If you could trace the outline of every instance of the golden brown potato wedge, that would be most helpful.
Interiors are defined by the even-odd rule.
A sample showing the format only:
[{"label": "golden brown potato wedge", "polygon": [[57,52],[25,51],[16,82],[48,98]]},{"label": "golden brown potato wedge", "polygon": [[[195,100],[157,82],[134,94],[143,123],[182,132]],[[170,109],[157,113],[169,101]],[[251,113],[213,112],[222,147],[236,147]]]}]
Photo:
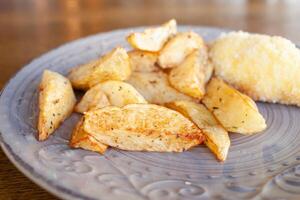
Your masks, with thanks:
[{"label": "golden brown potato wedge", "polygon": [[166,103],[178,100],[187,100],[196,101],[195,99],[179,92],[170,86],[169,82],[168,81],[168,77],[165,73],[161,72],[143,72],[145,73],[137,72],[133,72],[131,76],[127,81],[129,83],[138,90],[146,100],[151,103],[163,105],[165,103]]},{"label": "golden brown potato wedge", "polygon": [[179,33],[169,40],[160,52],[159,51],[158,64],[163,68],[172,68],[178,66],[186,57],[188,55],[192,52],[197,49],[205,49],[206,52],[206,47],[202,38],[197,34],[193,32],[182,32],[184,33]]},{"label": "golden brown potato wedge", "polygon": [[77,124],[74,129],[69,143],[69,146],[75,148],[81,148],[83,149],[97,152],[101,154],[105,154],[104,153],[108,147],[108,146],[103,144],[97,140],[89,134],[83,130],[83,117]]},{"label": "golden brown potato wedge", "polygon": [[41,82],[39,86],[39,106],[38,129],[38,139],[43,140],[47,139],[49,135],[53,133],[66,118],[72,113],[76,100],[70,81],[66,78],[58,73],[47,70],[45,70],[43,74]]},{"label": "golden brown potato wedge", "polygon": [[104,107],[108,105],[118,106],[120,107],[124,106],[128,104],[147,103],[147,102],[144,98],[134,87],[127,83],[120,81],[105,81],[107,82],[100,83],[88,90],[79,103],[76,107],[75,111],[82,113],[87,111],[91,109],[95,109]]},{"label": "golden brown potato wedge", "polygon": [[141,72],[155,72],[160,71],[160,69],[156,64],[157,59],[158,55],[159,54],[151,52],[136,50],[135,50],[128,52],[128,54],[130,59],[131,67],[132,71]]},{"label": "golden brown potato wedge", "polygon": [[225,161],[227,156],[230,145],[230,139],[227,132],[220,124],[213,115],[204,105],[188,101],[175,101],[177,102],[168,103],[166,106],[177,111],[181,113],[192,121],[202,130],[205,137],[205,143],[208,147],[216,156],[220,161]]},{"label": "golden brown potato wedge", "polygon": [[172,35],[176,34],[177,31],[176,20],[173,19],[159,27],[156,27],[147,29],[142,33],[133,33],[128,36],[127,39],[128,42],[133,48],[145,51],[156,52],[157,52],[162,48],[164,44]]},{"label": "golden brown potato wedge", "polygon": [[203,51],[195,50],[177,67],[173,68],[172,69],[169,74],[169,81],[172,86],[179,91],[185,94],[195,98],[200,99],[204,96],[205,92],[205,85],[207,81],[211,75],[212,71],[212,65],[208,65],[207,51]]},{"label": "golden brown potato wedge", "polygon": [[248,95],[255,100],[265,101],[274,103],[277,102],[285,104],[290,104],[300,106],[300,50],[290,41],[284,38],[276,36],[270,36],[258,34],[252,34],[239,31],[240,32],[231,32],[216,40],[213,44],[210,50],[210,55],[215,67],[215,74],[242,92]]},{"label": "golden brown potato wedge", "polygon": [[109,80],[126,80],[130,76],[131,70],[129,58],[125,49],[118,47],[110,52],[99,59],[90,62],[90,63],[79,66],[71,70],[68,77],[71,82],[73,87],[77,89],[83,89],[85,90],[99,83]]},{"label": "golden brown potato wedge", "polygon": [[85,131],[89,133],[99,141],[110,146],[125,150],[140,151],[174,152],[181,152],[199,144],[205,139],[200,129],[180,113],[164,107],[152,104],[131,104],[121,108],[113,106],[103,107],[105,108],[90,111],[85,113],[83,126]]},{"label": "golden brown potato wedge", "polygon": [[232,87],[228,85],[222,80],[218,78],[212,78],[207,87],[207,92],[202,101],[206,106],[215,116],[225,129],[232,132],[244,134],[251,134],[256,133],[262,131],[266,128],[266,124],[264,118],[260,113],[254,101],[249,97],[241,93]]}]

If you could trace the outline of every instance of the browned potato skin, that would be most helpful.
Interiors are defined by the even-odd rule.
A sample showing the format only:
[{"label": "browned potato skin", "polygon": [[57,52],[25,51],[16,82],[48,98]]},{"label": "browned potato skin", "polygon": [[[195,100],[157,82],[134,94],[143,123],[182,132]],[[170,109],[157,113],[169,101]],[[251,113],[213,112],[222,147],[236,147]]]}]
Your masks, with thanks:
[{"label": "browned potato skin", "polygon": [[70,81],[66,78],[58,73],[47,70],[45,70],[43,74],[41,82],[39,86],[39,106],[38,129],[38,140],[43,140],[47,139],[49,135],[53,133],[68,116],[72,113],[76,100]]},{"label": "browned potato skin", "polygon": [[121,48],[122,47],[117,47],[107,54],[101,57],[100,59],[92,61],[86,64],[77,67],[71,70],[68,77],[72,84],[75,89],[79,89],[86,90],[99,83],[109,80],[121,80],[119,81],[125,80],[130,76],[131,72],[129,57],[125,49]]},{"label": "browned potato skin", "polygon": [[227,132],[215,118],[211,112],[203,105],[201,104],[188,101],[175,101],[166,105],[167,107],[175,110],[181,113],[195,123],[203,132],[206,138],[205,143],[212,152],[216,155],[217,159],[221,161],[225,161],[227,157],[228,152],[230,145],[230,139]]},{"label": "browned potato skin", "polygon": [[158,27],[156,27],[145,29],[145,31],[141,33],[133,33],[128,36],[127,39],[128,42],[133,48],[145,51],[153,52],[157,52],[160,51],[163,46],[168,39],[177,32],[177,27],[176,20],[172,19]]},{"label": "browned potato skin", "polygon": [[129,57],[132,71],[139,72],[156,72],[160,71],[160,68],[157,66],[156,61],[157,63],[158,54],[153,52],[142,51],[140,50],[133,50],[129,52],[128,53]]},{"label": "browned potato skin", "polygon": [[193,51],[178,67],[172,68],[168,76],[170,84],[176,89],[181,92],[185,94],[195,98],[200,99],[204,96],[205,92],[205,85],[207,81],[210,77],[212,72],[212,65],[208,65],[208,57],[206,47],[205,49],[197,50]]},{"label": "browned potato skin", "polygon": [[260,113],[254,101],[249,97],[241,93],[232,87],[228,85],[222,80],[219,78],[212,78],[207,86],[207,92],[202,101],[206,106],[214,115],[227,131],[244,134],[253,134],[262,131],[266,128],[266,124],[264,118]]},{"label": "browned potato skin", "polygon": [[206,49],[206,46],[203,40],[197,33],[191,32],[183,32],[177,34],[168,41],[160,52],[159,51],[158,62],[159,66],[164,69],[169,68],[173,68],[177,66],[181,63],[182,63],[185,58],[196,49]]},{"label": "browned potato skin", "polygon": [[83,149],[97,152],[101,154],[105,154],[104,153],[108,147],[108,146],[103,144],[97,140],[89,134],[83,130],[83,118],[81,118],[79,122],[76,125],[73,131],[71,138],[69,142],[69,146],[73,148],[81,148]]},{"label": "browned potato skin", "polygon": [[181,114],[168,108],[152,104],[130,104],[122,108],[110,106],[100,109],[90,111],[85,113],[83,126],[84,130],[101,142],[110,146],[125,150],[138,151],[174,152],[181,152],[197,145],[204,141],[204,137],[200,129],[198,128],[190,121]]},{"label": "browned potato skin", "polygon": [[133,72],[131,76],[127,81],[129,83],[134,87],[135,87],[138,92],[150,103],[152,103],[162,105],[166,103],[178,100],[183,100],[198,101],[198,100],[186,95],[181,93],[172,87],[171,86],[168,80],[168,75],[163,72]]}]

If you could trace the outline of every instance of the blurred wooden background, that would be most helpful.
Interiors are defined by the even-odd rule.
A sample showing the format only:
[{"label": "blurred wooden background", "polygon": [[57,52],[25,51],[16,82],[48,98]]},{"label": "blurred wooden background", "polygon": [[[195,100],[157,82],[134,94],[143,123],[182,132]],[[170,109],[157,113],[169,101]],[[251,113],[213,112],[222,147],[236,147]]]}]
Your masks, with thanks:
[{"label": "blurred wooden background", "polygon": [[[96,0],[0,0],[0,87],[2,88],[12,75],[32,59],[62,44],[88,35],[120,28],[145,25],[159,24],[171,18],[176,18],[179,24],[187,24],[211,26],[215,26],[283,36],[288,38],[294,42],[300,44],[300,1],[296,0],[216,0]],[[10,200],[23,199],[57,199],[33,183],[20,173],[9,161],[0,149],[0,199]]]}]

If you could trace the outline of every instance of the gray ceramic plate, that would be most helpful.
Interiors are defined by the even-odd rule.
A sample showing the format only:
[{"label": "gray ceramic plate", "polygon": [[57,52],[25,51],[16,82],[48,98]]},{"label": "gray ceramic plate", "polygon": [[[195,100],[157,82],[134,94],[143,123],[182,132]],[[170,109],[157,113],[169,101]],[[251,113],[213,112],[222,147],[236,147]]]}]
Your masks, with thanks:
[{"label": "gray ceramic plate", "polygon": [[[117,45],[128,47],[124,38],[130,31],[142,30],[141,28],[121,30],[100,34],[75,41],[54,50],[36,59],[24,68],[13,78],[9,82],[3,91],[0,100],[0,116],[1,146],[8,157],[26,176],[47,190],[62,198],[71,199],[204,199],[300,199],[300,108],[275,104],[258,103],[259,108],[266,119],[268,127],[263,133],[252,136],[230,135],[232,143],[227,161],[223,164],[219,163],[208,149],[202,146],[183,153],[162,153],[128,152],[110,148],[104,156],[88,151],[70,149],[67,144],[71,131],[79,116],[75,114],[69,119],[46,142],[39,142],[35,139],[36,129],[38,86],[43,69],[50,69],[65,74],[74,66],[84,63],[110,50]],[[223,30],[213,28],[182,26],[181,31],[192,29],[200,34],[208,41],[217,37]]]}]

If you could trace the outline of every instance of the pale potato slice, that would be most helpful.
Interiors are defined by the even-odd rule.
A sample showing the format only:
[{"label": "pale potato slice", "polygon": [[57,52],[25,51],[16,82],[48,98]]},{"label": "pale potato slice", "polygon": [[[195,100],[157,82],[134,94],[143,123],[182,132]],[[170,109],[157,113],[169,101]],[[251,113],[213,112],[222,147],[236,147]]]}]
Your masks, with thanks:
[{"label": "pale potato slice", "polygon": [[49,135],[53,133],[68,116],[72,113],[76,100],[70,81],[66,78],[58,73],[47,70],[45,70],[43,74],[41,82],[39,86],[39,106],[38,129],[38,139],[43,140],[47,139]]},{"label": "pale potato slice", "polygon": [[68,77],[71,82],[73,87],[77,89],[83,89],[85,90],[99,83],[109,80],[126,80],[130,76],[131,70],[130,64],[129,57],[125,49],[118,47],[107,54],[97,60],[91,61],[90,63],[79,66],[71,70]]},{"label": "pale potato slice", "polygon": [[262,131],[266,128],[266,124],[264,118],[260,113],[254,101],[249,97],[241,93],[232,87],[228,85],[222,80],[218,78],[212,78],[207,87],[207,92],[202,101],[206,106],[215,116],[227,131],[244,134],[251,134],[256,133]]},{"label": "pale potato slice", "polygon": [[204,74],[205,79],[204,82],[207,83],[211,78],[213,74],[214,68],[213,63],[208,59],[207,65],[204,71],[205,75]]},{"label": "pale potato slice", "polygon": [[128,36],[127,39],[128,42],[133,48],[145,51],[156,52],[157,52],[162,48],[164,44],[172,35],[176,34],[177,31],[176,20],[173,19],[159,27],[156,27],[147,29],[142,33],[133,33]]},{"label": "pale potato slice", "polygon": [[170,86],[170,85],[168,81],[168,77],[165,73],[161,72],[143,72],[145,73],[137,72],[133,72],[129,79],[126,81],[129,83],[134,87],[135,87],[140,94],[149,102],[151,103],[163,105],[165,103],[166,103],[178,100],[188,100],[195,101],[197,100],[193,98],[179,92]]},{"label": "pale potato slice", "polygon": [[205,92],[205,85],[210,76],[212,71],[211,67],[208,63],[207,53],[208,52],[204,51],[194,50],[178,67],[172,68],[169,74],[169,81],[172,86],[179,91],[187,95],[191,96],[195,98],[200,99],[204,96]]},{"label": "pale potato slice", "polygon": [[84,95],[80,101],[75,107],[75,111],[81,113],[83,113],[91,109],[96,109],[101,108],[106,106],[111,105],[105,93],[98,87],[97,86],[99,85],[96,85],[88,90]]},{"label": "pale potato slice", "polygon": [[96,86],[100,88],[100,90],[104,92],[108,98],[111,105],[121,107],[130,104],[147,103],[147,102],[141,94],[131,85],[127,83],[119,81],[107,81]]},{"label": "pale potato slice", "polygon": [[177,102],[168,103],[166,106],[177,111],[181,113],[192,121],[202,130],[205,137],[205,143],[208,147],[216,156],[220,161],[225,161],[227,156],[230,145],[230,139],[227,132],[220,124],[213,115],[204,105],[188,101],[175,101]]},{"label": "pale potato slice", "polygon": [[83,117],[77,124],[74,129],[70,140],[69,142],[69,146],[75,148],[81,148],[83,149],[97,152],[101,154],[105,154],[104,153],[108,147],[107,145],[103,144],[97,140],[92,136],[83,130]]},{"label": "pale potato slice", "polygon": [[110,106],[95,110],[90,111],[85,113],[83,126],[84,130],[101,142],[110,146],[125,150],[140,151],[174,152],[181,152],[199,144],[204,141],[204,136],[199,128],[180,113],[164,107],[152,104],[131,104],[120,108],[121,107]]},{"label": "pale potato slice", "polygon": [[157,59],[158,55],[159,54],[151,52],[136,50],[135,50],[128,52],[128,54],[130,59],[131,67],[132,71],[143,72],[155,72],[160,71],[159,67],[156,64]]},{"label": "pale potato slice", "polygon": [[172,68],[178,66],[186,57],[188,55],[192,52],[197,49],[205,49],[206,52],[206,46],[202,38],[197,34],[193,32],[182,32],[184,33],[179,33],[169,40],[160,52],[159,51],[158,64],[163,68]]},{"label": "pale potato slice", "polygon": [[134,87],[127,83],[120,81],[105,81],[107,82],[100,83],[88,90],[79,103],[76,107],[76,111],[82,113],[87,111],[91,109],[95,109],[104,107],[108,105],[118,106],[120,107],[124,106],[128,104],[147,103],[147,102],[144,98]]},{"label": "pale potato slice", "polygon": [[210,55],[215,67],[215,74],[242,92],[248,95],[255,100],[264,101],[274,103],[280,103],[300,106],[300,50],[290,41],[282,37],[248,33],[239,31],[240,32],[231,32],[217,39],[212,45],[210,49]]}]

